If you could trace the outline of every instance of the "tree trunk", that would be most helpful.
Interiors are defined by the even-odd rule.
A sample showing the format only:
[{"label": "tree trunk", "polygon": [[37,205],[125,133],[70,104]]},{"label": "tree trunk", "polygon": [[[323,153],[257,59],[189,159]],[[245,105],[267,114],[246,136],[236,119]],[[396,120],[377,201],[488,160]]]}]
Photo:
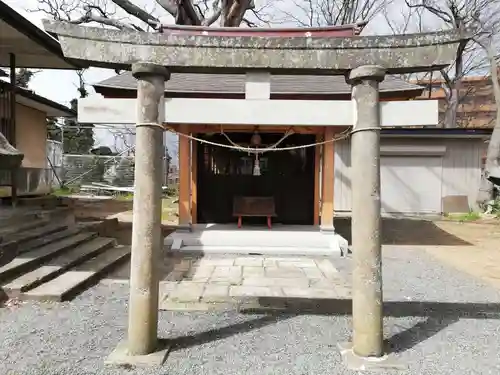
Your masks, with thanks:
[{"label": "tree trunk", "polygon": [[487,150],[485,164],[483,172],[477,201],[480,206],[484,207],[486,203],[493,198],[493,184],[488,179],[491,175],[500,178],[500,170],[498,161],[500,156],[500,117],[498,111],[500,108],[500,86],[494,48],[491,43],[486,48],[490,65],[490,70],[497,113],[496,114],[496,119],[492,134],[490,138]]},{"label": "tree trunk", "polygon": [[444,119],[443,128],[455,128],[457,125],[458,98],[458,89],[455,87],[450,90],[450,96],[447,105],[445,114]]}]

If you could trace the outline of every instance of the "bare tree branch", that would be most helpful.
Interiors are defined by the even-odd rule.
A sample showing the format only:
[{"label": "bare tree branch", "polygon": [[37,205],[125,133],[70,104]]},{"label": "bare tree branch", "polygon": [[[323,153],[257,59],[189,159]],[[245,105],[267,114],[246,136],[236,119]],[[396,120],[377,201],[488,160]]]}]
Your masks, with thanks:
[{"label": "bare tree branch", "polygon": [[279,10],[288,22],[293,22],[300,26],[307,27],[332,26],[350,24],[366,21],[367,22],[371,20],[378,14],[380,14],[391,0],[290,0],[294,6],[290,11],[289,1],[284,3],[286,9]]},{"label": "bare tree branch", "polygon": [[[424,12],[440,22],[439,29],[450,29],[461,30],[465,28],[476,28],[479,34],[483,26],[480,20],[485,19],[494,20],[498,23],[499,3],[489,0],[404,0],[409,10],[418,10]],[[454,62],[450,67],[440,73],[444,81],[443,87],[446,94],[446,100],[447,102],[444,127],[453,127],[457,126],[457,110],[459,103],[463,101],[462,96],[469,94],[467,90],[461,90],[461,83],[463,78],[472,73],[477,73],[483,71],[487,65],[484,51],[475,42],[461,43],[457,51]]]},{"label": "bare tree branch", "polygon": [[178,13],[178,5],[176,1],[172,0],[156,0],[156,3],[162,7],[162,8],[173,16],[174,16],[175,18]]},{"label": "bare tree branch", "polygon": [[[143,30],[139,24],[128,22],[127,18],[132,17],[148,26],[154,30],[159,30],[161,26],[158,18],[133,3],[133,0],[40,0],[36,11],[45,13],[56,19],[78,24],[89,23],[93,22],[119,29],[128,29]],[[155,0],[158,5],[174,17],[176,24],[187,25],[198,25],[209,26],[220,20],[220,25],[227,27],[238,27],[241,23],[257,26],[257,23],[269,23],[259,14],[263,8],[256,10],[254,0]],[[121,19],[112,16],[112,12],[105,8],[106,4],[112,4],[127,15]],[[252,10],[252,17],[248,18],[244,15],[248,10]],[[208,2],[213,3],[210,7]]]},{"label": "bare tree branch", "polygon": [[129,14],[137,18],[150,26],[154,29],[156,29],[159,27],[160,23],[158,19],[142,9],[134,4],[128,0],[112,0],[112,2],[125,11]]},{"label": "bare tree branch", "polygon": [[[203,26],[209,26],[211,25],[219,19],[222,13],[223,7],[223,5],[219,4],[222,2],[218,0],[215,0],[213,4],[213,14],[203,20],[202,23]],[[208,8],[208,7],[205,2],[206,8]],[[200,13],[202,13],[200,8]]]},{"label": "bare tree branch", "polygon": [[431,0],[423,0],[419,3],[412,2],[409,0],[405,0],[406,4],[409,8],[421,8],[425,9],[433,14],[442,20],[447,23],[452,23],[453,21],[453,17],[448,12],[435,7],[433,1]]},{"label": "bare tree branch", "polygon": [[[76,20],[71,20],[68,22],[75,24],[81,24],[85,23],[94,22],[104,25],[114,27],[120,29],[130,29],[135,30],[138,28],[131,25],[126,24],[114,19],[109,18],[105,16],[101,16],[93,14],[93,10],[99,7],[95,7],[86,6],[88,12]],[[99,8],[100,14],[106,14],[100,8]]]}]

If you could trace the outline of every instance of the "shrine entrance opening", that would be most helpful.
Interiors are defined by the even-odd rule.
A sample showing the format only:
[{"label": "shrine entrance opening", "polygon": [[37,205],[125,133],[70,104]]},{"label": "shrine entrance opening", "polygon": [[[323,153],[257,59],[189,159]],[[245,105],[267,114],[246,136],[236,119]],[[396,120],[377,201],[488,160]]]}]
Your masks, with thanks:
[{"label": "shrine entrance opening", "polygon": [[[236,223],[236,219],[233,215],[233,202],[235,197],[272,197],[275,203],[276,217],[272,219],[274,223],[305,225],[314,225],[314,190],[315,146],[275,152],[270,151],[258,155],[259,168],[256,172],[256,155],[232,148],[224,148],[205,143],[197,142],[198,172],[198,223]],[[278,148],[284,148],[310,145],[316,142],[314,134],[292,134],[286,137],[281,133],[259,133],[262,147],[269,147],[279,142]],[[228,133],[226,136],[222,134],[197,135],[197,137],[214,143],[230,145],[231,141],[246,148],[254,133]],[[266,217],[248,217],[244,219],[245,225],[266,225]]]}]

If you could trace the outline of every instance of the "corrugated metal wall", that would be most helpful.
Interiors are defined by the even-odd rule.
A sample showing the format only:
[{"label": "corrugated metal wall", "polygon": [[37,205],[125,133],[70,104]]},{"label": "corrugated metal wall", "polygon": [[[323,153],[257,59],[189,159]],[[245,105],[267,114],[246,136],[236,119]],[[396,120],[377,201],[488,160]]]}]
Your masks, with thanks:
[{"label": "corrugated metal wall", "polygon": [[455,195],[467,195],[469,198],[469,206],[476,209],[476,202],[481,176],[481,160],[486,150],[487,146],[482,140],[450,140],[446,141],[447,151],[443,163],[443,179],[442,196]]},{"label": "corrugated metal wall", "polygon": [[[470,207],[474,209],[481,176],[481,158],[486,148],[484,141],[480,139],[440,139],[418,138],[381,138],[381,149],[397,146],[401,151],[401,168],[404,168],[404,159],[415,153],[415,156],[422,156],[414,151],[422,148],[423,153],[428,152],[429,148],[434,147],[445,146],[445,150],[442,156],[441,187],[441,197],[452,195],[468,195]],[[350,158],[350,147],[349,140],[335,143],[335,211],[344,212],[351,210]],[[397,187],[391,186],[391,191],[397,194]],[[403,152],[405,148],[412,149],[410,153]],[[399,156],[392,151],[390,158]],[[421,159],[425,162],[425,158]]]}]

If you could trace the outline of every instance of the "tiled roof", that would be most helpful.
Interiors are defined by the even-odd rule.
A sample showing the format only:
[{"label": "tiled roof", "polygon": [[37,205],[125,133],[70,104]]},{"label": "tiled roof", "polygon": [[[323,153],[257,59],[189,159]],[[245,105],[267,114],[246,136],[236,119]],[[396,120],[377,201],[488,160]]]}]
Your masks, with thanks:
[{"label": "tiled roof", "polygon": [[[175,73],[165,85],[167,92],[186,93],[245,93],[245,75],[229,74],[197,74]],[[271,93],[276,94],[342,94],[351,92],[351,87],[347,84],[343,76],[273,75],[271,78]],[[93,85],[95,87],[105,87],[118,89],[135,90],[137,83],[129,71],[110,78]],[[422,86],[412,84],[392,76],[387,76],[380,86],[380,90],[385,92],[400,91],[410,91],[423,90]]]}]

